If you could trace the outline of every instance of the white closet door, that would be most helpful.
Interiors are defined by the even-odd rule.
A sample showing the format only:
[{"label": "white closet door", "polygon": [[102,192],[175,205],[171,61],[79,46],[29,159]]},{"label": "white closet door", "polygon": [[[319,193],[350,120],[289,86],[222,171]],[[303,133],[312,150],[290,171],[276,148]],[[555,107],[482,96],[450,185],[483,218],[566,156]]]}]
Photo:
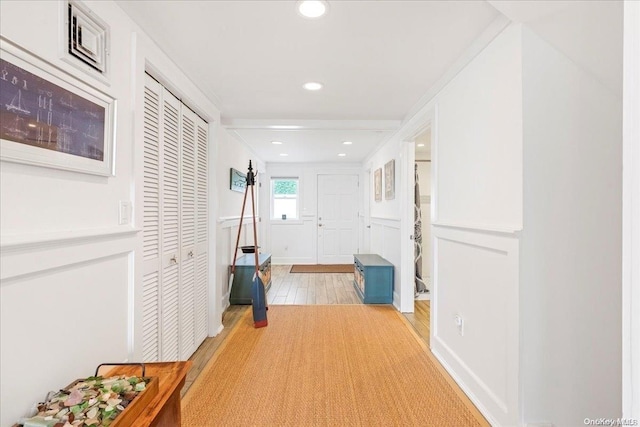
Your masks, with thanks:
[{"label": "white closet door", "polygon": [[181,129],[180,116],[181,102],[165,89],[163,93],[162,150],[162,195],[161,199],[162,225],[161,243],[162,251],[162,296],[161,300],[162,348],[161,357],[163,361],[174,361],[180,359],[180,341],[179,314],[180,294],[179,288],[180,272],[180,235],[181,231],[180,210],[180,159],[181,143],[180,139]]},{"label": "white closet door", "polygon": [[182,161],[181,174],[181,213],[182,225],[181,248],[182,255],[181,272],[181,296],[180,300],[181,312],[181,357],[186,360],[196,350],[195,333],[195,241],[196,219],[196,184],[195,177],[196,171],[197,145],[196,141],[197,127],[196,123],[198,119],[197,115],[184,106],[182,112],[182,144],[181,157]]},{"label": "white closet door", "polygon": [[143,256],[142,337],[142,353],[143,361],[150,362],[158,361],[160,357],[160,328],[159,324],[160,296],[159,286],[160,282],[160,177],[161,105],[162,87],[147,75],[146,78],[144,99],[143,176]]},{"label": "white closet door", "polygon": [[208,334],[208,169],[207,124],[152,78],[148,75],[145,84],[143,158],[143,228],[142,339],[142,355],[144,361],[172,361],[189,358]]},{"label": "white closet door", "polygon": [[196,232],[195,236],[196,242],[195,289],[195,334],[196,348],[207,337],[208,333],[208,218],[208,124],[198,117],[196,141],[197,146],[196,177]]}]

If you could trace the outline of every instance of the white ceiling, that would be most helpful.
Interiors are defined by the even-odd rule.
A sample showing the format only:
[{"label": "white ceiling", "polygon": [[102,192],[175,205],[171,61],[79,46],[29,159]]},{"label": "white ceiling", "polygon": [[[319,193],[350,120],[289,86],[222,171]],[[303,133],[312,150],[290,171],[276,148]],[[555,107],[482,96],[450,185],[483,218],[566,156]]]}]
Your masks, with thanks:
[{"label": "white ceiling", "polygon": [[512,21],[524,23],[541,37],[591,75],[618,97],[622,97],[622,51],[623,29],[623,2],[618,0],[590,1],[561,0],[545,1],[499,0],[489,2]]},{"label": "white ceiling", "polygon": [[[330,161],[360,162],[377,146],[399,128],[400,122],[425,93],[479,35],[500,14],[485,1],[330,1],[329,14],[319,19],[306,19],[297,14],[295,1],[121,1],[117,4],[138,23],[220,109],[224,120],[233,134],[244,141],[266,162],[307,162]],[[268,124],[271,119],[279,122],[321,120],[323,127],[284,132],[271,130]],[[321,81],[325,87],[319,92],[305,91],[301,85],[308,81]],[[249,127],[232,125],[238,120],[260,123]],[[285,146],[271,146],[270,140],[285,141]],[[340,144],[345,140],[353,140],[353,146],[343,148]],[[379,126],[379,120],[396,122],[391,126]],[[284,149],[290,155],[285,158],[278,156]],[[345,152],[347,157],[337,158],[338,152]]]},{"label": "white ceiling", "polygon": [[[296,1],[190,1],[116,0],[122,8],[163,49],[220,109],[224,125],[234,137],[244,142],[265,162],[360,162],[400,127],[402,120],[489,25],[502,14],[517,22],[524,22],[577,63],[587,69],[613,91],[621,91],[621,53],[611,46],[621,47],[621,6],[607,7],[613,2],[581,1],[400,1],[329,1],[329,14],[316,20],[305,19],[296,12]],[[320,92],[308,92],[301,87],[306,81],[321,81],[325,86]],[[277,130],[272,125],[296,125],[297,129]],[[345,139],[354,142],[351,146],[340,145]],[[272,140],[281,140],[284,145],[271,145]]]}]

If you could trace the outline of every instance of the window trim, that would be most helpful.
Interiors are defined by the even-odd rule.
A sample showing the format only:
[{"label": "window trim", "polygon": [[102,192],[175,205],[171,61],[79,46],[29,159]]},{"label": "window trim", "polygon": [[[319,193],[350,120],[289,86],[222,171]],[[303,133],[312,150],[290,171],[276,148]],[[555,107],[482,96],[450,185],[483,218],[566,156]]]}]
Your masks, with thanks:
[{"label": "window trim", "polygon": [[[300,207],[301,181],[298,176],[271,176],[269,181],[270,187],[270,213],[269,217],[272,222],[290,223],[299,222],[301,221]],[[280,217],[274,217],[274,199],[275,201],[274,192],[274,180],[293,180],[297,181],[297,192],[295,196],[296,204],[296,218],[288,218],[284,220]],[[282,199],[288,199],[286,198],[294,199],[294,197],[282,197]]]}]

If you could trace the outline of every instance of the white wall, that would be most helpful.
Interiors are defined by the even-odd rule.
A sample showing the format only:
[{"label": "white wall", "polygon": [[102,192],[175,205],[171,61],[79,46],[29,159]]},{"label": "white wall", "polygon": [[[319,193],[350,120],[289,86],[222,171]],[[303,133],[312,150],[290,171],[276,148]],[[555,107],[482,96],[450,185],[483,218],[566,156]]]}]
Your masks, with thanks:
[{"label": "white wall", "polygon": [[[264,232],[265,216],[261,208],[263,196],[260,187],[265,185],[266,169],[264,163],[231,133],[224,129],[219,129],[217,143],[217,161],[215,167],[218,186],[215,196],[218,204],[216,248],[217,248],[216,281],[220,295],[220,309],[224,310],[229,304],[229,267],[232,263],[244,197],[244,193],[235,192],[230,190],[230,167],[247,174],[250,159],[255,172],[258,173],[254,190],[256,216],[258,240],[260,251],[264,251],[266,237]],[[249,192],[247,197],[239,246],[254,244],[251,193]],[[242,252],[238,250],[238,257],[242,256]]]},{"label": "white wall", "polygon": [[480,54],[437,96],[438,112],[438,156],[439,168],[437,184],[438,203],[433,221],[437,223],[476,228],[491,228],[510,231],[522,229],[522,179],[521,172],[522,144],[522,122],[521,49],[516,27],[511,27],[498,37]]},{"label": "white wall", "polygon": [[[123,14],[111,4],[95,5],[101,17],[112,25],[113,50],[110,64],[122,64],[111,71],[111,86],[106,86],[58,59],[59,3],[44,2],[2,2],[0,8],[2,35],[67,72],[106,92],[119,101],[115,177],[100,177],[2,162],[0,176],[2,251],[2,281],[0,291],[2,304],[0,425],[10,425],[26,412],[50,390],[62,387],[79,377],[90,375],[98,364],[106,360],[124,361],[131,357],[133,349],[129,341],[132,328],[129,312],[132,265],[130,261],[136,242],[129,236],[116,238],[113,233],[118,229],[118,200],[132,200],[132,117],[127,112],[132,89],[130,76],[131,67],[130,28],[116,24]],[[94,317],[96,311],[107,312],[111,327]],[[68,237],[81,234],[103,235],[78,241],[68,241]],[[58,259],[54,266],[46,261],[43,269],[36,260]],[[25,31],[26,22],[37,22],[30,31]],[[41,241],[47,238],[61,239],[45,245]],[[31,242],[21,246],[6,245],[11,242]]]},{"label": "white wall", "polygon": [[[581,424],[585,417],[619,417],[621,413],[621,226],[621,100],[587,72],[521,25],[510,25],[416,115],[429,116],[428,110],[435,108],[433,152],[434,254],[431,350],[493,425],[542,425],[569,426]],[[371,157],[379,164],[398,148],[397,136]],[[373,205],[371,214],[400,215],[391,205]],[[464,319],[463,335],[454,324],[455,314]],[[402,128],[398,134],[408,134],[411,130]],[[416,127],[412,117],[404,122]],[[376,232],[372,229],[372,247]]]},{"label": "white wall", "polygon": [[[522,119],[521,28],[513,24],[497,37],[436,96],[437,112],[436,137],[433,142],[434,182],[434,270],[431,275],[434,285],[431,346],[434,353],[471,394],[490,421],[503,425],[517,425],[519,420],[518,356],[518,241],[513,232],[522,228]],[[456,314],[464,318],[464,336],[460,334],[454,323]]]},{"label": "white wall", "polygon": [[[0,2],[0,26],[3,36],[59,68],[61,77],[74,76],[117,99],[115,177],[101,177],[3,162],[0,171],[0,229],[2,237],[0,297],[1,303],[0,425],[9,425],[28,412],[34,403],[44,398],[47,391],[65,386],[74,379],[91,374],[99,362],[137,360],[141,353],[138,302],[140,295],[140,260],[137,255],[142,244],[139,229],[142,217],[141,198],[135,196],[141,180],[141,128],[144,70],[150,70],[211,124],[210,142],[215,138],[219,112],[181,71],[136,26],[113,1],[86,2],[87,6],[111,27],[110,81],[107,85],[58,58],[61,23],[61,3],[52,1]],[[118,205],[120,200],[133,202],[132,224],[118,226]],[[215,227],[210,227],[211,242],[215,242]],[[210,294],[215,295],[212,269]],[[215,162],[215,149],[212,145],[209,157]],[[210,176],[210,188],[215,189],[215,176]],[[216,203],[213,199],[210,204],[213,212]]]},{"label": "white wall", "polygon": [[580,425],[585,418],[621,417],[621,187],[621,129],[622,123],[621,100],[602,84],[530,30],[525,30],[523,35],[524,165],[524,228],[521,247],[521,284],[522,372],[525,421],[531,422],[551,422],[558,427]]},{"label": "white wall", "polygon": [[[365,168],[371,171],[369,178],[369,194],[364,197],[369,197],[368,203],[370,207],[370,253],[378,254],[394,265],[394,282],[393,303],[395,307],[404,312],[413,312],[413,292],[404,298],[404,307],[403,303],[401,282],[402,272],[402,250],[401,227],[402,219],[401,186],[408,186],[406,179],[402,178],[401,165],[404,144],[395,137],[383,145],[365,161]],[[395,198],[390,200],[385,199],[385,175],[384,171],[385,163],[395,159]],[[382,171],[382,201],[375,201],[375,172],[379,167]]]},{"label": "white wall", "polygon": [[[325,164],[275,163],[269,163],[267,167],[261,194],[263,211],[265,212],[264,219],[267,225],[266,239],[266,247],[272,256],[272,264],[317,264],[317,242],[318,238],[317,225],[317,197],[318,175],[325,174],[357,174],[362,180],[362,169],[360,165],[335,163]],[[296,220],[290,220],[270,219],[270,177],[299,177],[299,188],[300,218]],[[359,200],[359,211],[363,211],[361,200]],[[364,186],[360,185],[361,192]]]}]

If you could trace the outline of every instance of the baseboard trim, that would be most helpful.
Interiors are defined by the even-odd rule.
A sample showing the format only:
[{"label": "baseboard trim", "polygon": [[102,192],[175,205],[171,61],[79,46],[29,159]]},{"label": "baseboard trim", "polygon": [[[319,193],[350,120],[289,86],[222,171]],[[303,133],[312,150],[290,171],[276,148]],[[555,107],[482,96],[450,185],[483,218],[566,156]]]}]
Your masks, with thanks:
[{"label": "baseboard trim", "polygon": [[431,351],[438,361],[460,388],[467,396],[480,412],[493,427],[500,427],[501,425],[471,390],[462,380],[442,356],[434,346],[431,346]]}]

